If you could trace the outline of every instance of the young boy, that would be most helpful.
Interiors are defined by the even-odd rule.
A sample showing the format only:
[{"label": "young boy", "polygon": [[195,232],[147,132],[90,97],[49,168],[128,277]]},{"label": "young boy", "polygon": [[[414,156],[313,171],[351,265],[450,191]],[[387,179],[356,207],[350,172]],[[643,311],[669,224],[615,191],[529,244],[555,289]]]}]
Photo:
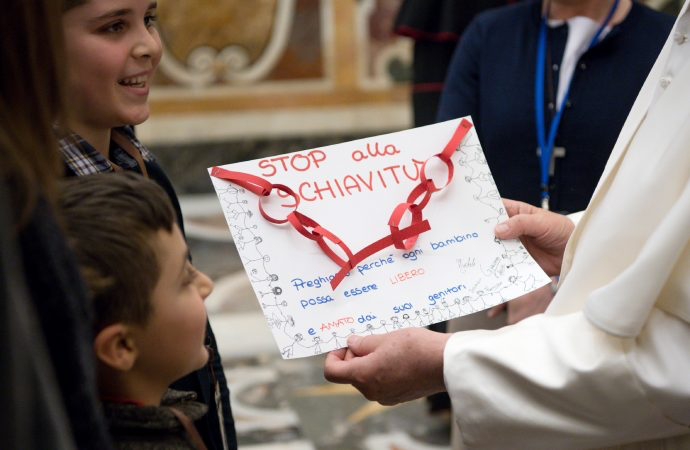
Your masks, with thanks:
[{"label": "young boy", "polygon": [[173,381],[206,365],[210,354],[204,344],[207,318],[203,302],[213,288],[213,282],[190,263],[186,243],[176,222],[173,209],[165,192],[153,182],[133,173],[120,173],[76,178],[65,183],[58,202],[67,235],[92,298],[95,313],[93,346],[98,362],[97,376],[99,392],[115,443],[119,448],[206,448],[192,423],[206,413],[206,405],[193,401],[195,393],[168,390]]},{"label": "young boy", "polygon": [[[67,71],[66,90],[69,112],[60,127],[69,131],[60,141],[60,148],[65,164],[66,176],[79,176],[117,171],[131,171],[141,173],[157,183],[165,190],[175,210],[178,225],[184,234],[181,212],[176,194],[170,181],[153,156],[136,138],[132,127],[145,121],[149,115],[148,95],[151,81],[162,55],[161,39],[155,26],[156,16],[156,0],[66,0],[62,20]],[[208,406],[209,412],[196,424],[208,448],[214,449],[237,449],[234,425],[226,381],[212,330],[207,323],[207,345],[214,351],[209,365],[177,381],[173,387],[196,392],[200,401]]]}]

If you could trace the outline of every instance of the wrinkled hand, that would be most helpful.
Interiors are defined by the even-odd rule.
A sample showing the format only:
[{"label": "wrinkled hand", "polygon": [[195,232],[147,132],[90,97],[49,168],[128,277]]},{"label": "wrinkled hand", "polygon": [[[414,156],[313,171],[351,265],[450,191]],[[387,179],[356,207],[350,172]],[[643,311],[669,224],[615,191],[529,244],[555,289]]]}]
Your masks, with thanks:
[{"label": "wrinkled hand", "polygon": [[325,361],[324,373],[326,380],[337,383],[351,384],[369,400],[376,401],[384,405],[391,405],[412,400],[445,390],[443,374],[443,353],[446,342],[452,334],[438,333],[420,327],[400,330],[383,335],[374,335],[365,337],[353,336],[348,339],[348,349],[341,349],[328,354]]},{"label": "wrinkled hand", "polygon": [[568,240],[574,228],[573,222],[565,216],[544,210],[525,203],[507,199],[502,199],[510,219],[496,226],[495,231],[496,236],[501,239],[512,239],[519,238],[529,253],[549,276],[559,275],[564,252]]},{"label": "wrinkled hand", "polygon": [[500,304],[489,309],[487,316],[494,317],[500,313],[503,309],[507,309],[506,323],[510,325],[514,324],[528,317],[544,312],[553,298],[553,291],[550,284],[507,302]]}]

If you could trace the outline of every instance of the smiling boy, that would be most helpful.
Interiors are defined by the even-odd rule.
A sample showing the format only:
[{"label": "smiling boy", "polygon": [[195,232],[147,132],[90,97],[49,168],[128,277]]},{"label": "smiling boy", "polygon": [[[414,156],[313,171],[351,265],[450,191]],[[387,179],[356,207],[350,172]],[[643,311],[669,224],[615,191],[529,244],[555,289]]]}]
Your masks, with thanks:
[{"label": "smiling boy", "polygon": [[[60,148],[65,164],[66,176],[80,176],[118,171],[132,171],[142,174],[159,184],[166,192],[173,206],[180,231],[185,234],[178,198],[170,181],[151,153],[136,138],[132,127],[145,121],[149,115],[148,96],[151,82],[162,55],[161,39],[155,26],[157,2],[149,0],[66,0],[62,17],[67,65],[67,84],[68,114],[61,128],[67,130],[60,140]],[[207,322],[207,343],[213,350],[212,359],[208,366],[177,381],[173,387],[194,391],[209,408],[209,413],[196,424],[207,446],[212,449],[237,448],[236,439],[227,386],[212,330]]]},{"label": "smiling boy", "polygon": [[154,183],[136,174],[123,173],[76,178],[66,183],[59,197],[59,208],[64,218],[65,230],[92,298],[95,313],[93,346],[98,362],[97,376],[99,391],[116,445],[121,448],[205,448],[190,420],[200,419],[206,411],[205,405],[193,401],[195,393],[167,390],[171,382],[204,366],[210,355],[204,344],[207,318],[203,301],[212,291],[213,283],[206,275],[196,270],[189,260],[187,245],[175,221],[173,210],[164,192]]}]

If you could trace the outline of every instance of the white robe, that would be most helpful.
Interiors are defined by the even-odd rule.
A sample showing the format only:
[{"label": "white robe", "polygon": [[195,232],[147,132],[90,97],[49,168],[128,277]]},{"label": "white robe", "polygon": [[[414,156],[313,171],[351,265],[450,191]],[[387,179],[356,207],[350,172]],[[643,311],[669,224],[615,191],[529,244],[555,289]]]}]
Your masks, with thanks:
[{"label": "white robe", "polygon": [[564,258],[560,289],[546,313],[496,331],[479,330],[456,333],[447,343],[444,358],[444,377],[465,446],[488,448],[589,448],[644,442],[633,448],[690,448],[690,40],[690,14],[687,0],[670,36],[634,104],[591,201],[569,241]]}]

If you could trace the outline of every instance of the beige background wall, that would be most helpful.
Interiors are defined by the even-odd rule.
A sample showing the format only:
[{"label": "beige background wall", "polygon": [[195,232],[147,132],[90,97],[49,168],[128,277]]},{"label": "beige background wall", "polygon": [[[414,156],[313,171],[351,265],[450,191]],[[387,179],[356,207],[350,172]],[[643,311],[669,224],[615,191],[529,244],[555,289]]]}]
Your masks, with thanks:
[{"label": "beige background wall", "polygon": [[409,76],[411,41],[393,36],[390,29],[401,0],[165,0],[159,3],[159,26],[165,50],[151,97],[152,117],[137,130],[144,141],[154,145],[204,141],[208,142],[248,138],[343,134],[406,128],[411,124],[406,81]]}]

